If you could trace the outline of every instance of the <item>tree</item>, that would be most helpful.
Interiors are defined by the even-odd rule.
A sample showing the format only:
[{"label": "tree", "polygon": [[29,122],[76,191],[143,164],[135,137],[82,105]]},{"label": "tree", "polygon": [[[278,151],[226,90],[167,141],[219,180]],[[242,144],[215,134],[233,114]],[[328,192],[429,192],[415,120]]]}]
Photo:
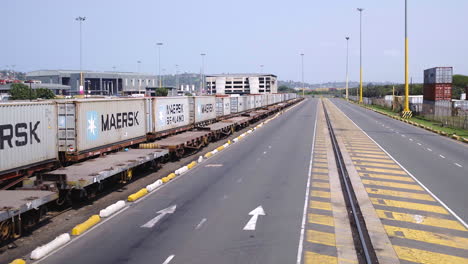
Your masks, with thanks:
[{"label": "tree", "polygon": [[55,95],[53,91],[49,89],[45,88],[39,88],[35,90],[37,98],[47,99],[51,99],[55,98]]},{"label": "tree", "polygon": [[37,98],[35,91],[26,85],[20,83],[16,83],[11,85],[10,90],[11,100],[24,100],[28,99],[32,100]]},{"label": "tree", "polygon": [[468,87],[468,76],[462,75],[453,75],[452,97],[454,99],[460,99],[460,95],[465,92],[464,88]]},{"label": "tree", "polygon": [[291,92],[295,92],[295,90],[285,85],[280,85],[278,88],[278,92],[286,93]]},{"label": "tree", "polygon": [[155,91],[155,95],[158,96],[167,96],[168,94],[168,89],[164,88],[157,88]]}]

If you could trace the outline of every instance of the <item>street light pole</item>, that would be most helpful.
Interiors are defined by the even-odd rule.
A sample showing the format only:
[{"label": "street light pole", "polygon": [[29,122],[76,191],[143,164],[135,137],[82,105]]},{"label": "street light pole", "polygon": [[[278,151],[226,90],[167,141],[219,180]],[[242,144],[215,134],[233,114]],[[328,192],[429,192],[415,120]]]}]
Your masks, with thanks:
[{"label": "street light pole", "polygon": [[359,103],[363,103],[363,88],[362,77],[363,73],[362,64],[362,11],[365,9],[361,8],[357,8],[360,14],[360,82],[359,99]]},{"label": "street light pole", "polygon": [[346,98],[347,102],[349,100],[348,85],[349,77],[348,73],[349,57],[349,41],[350,37],[346,37],[346,43],[347,47],[346,56]]},{"label": "street light pole", "polygon": [[86,17],[82,17],[80,16],[75,19],[77,21],[79,21],[80,29],[80,86],[79,90],[80,94],[82,94],[84,93],[83,88],[83,80],[82,63],[82,22],[86,20]]},{"label": "street light pole", "polygon": [[176,79],[176,86],[175,84],[176,88],[176,92],[179,88],[179,79],[178,72],[179,74],[178,67],[180,65],[176,64],[175,66],[176,70],[176,77],[175,75]]},{"label": "street light pole", "polygon": [[410,118],[412,114],[412,113],[409,108],[409,79],[408,81],[409,76],[409,72],[408,57],[409,53],[408,46],[408,40],[407,23],[408,25],[407,16],[407,0],[405,0],[405,103],[403,113],[402,113],[404,118]]},{"label": "street light pole", "polygon": [[305,96],[305,92],[304,77],[304,53],[299,54],[301,55],[301,64],[302,80],[302,94],[303,98]]},{"label": "street light pole", "polygon": [[205,85],[204,76],[204,58],[206,54],[207,53],[202,53],[200,54],[201,56],[202,62],[201,77],[200,75],[201,83],[201,89],[200,94],[202,94],[204,90]]},{"label": "street light pole", "polygon": [[161,47],[163,44],[164,43],[161,42],[157,43],[158,49],[158,68],[159,84],[159,88],[162,88],[161,71],[161,67],[160,63],[161,59]]}]

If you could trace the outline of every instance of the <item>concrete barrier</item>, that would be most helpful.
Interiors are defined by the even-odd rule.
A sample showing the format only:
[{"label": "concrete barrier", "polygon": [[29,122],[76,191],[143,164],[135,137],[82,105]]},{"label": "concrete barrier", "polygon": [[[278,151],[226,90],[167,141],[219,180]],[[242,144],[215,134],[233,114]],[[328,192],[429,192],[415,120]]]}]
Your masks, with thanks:
[{"label": "concrete barrier", "polygon": [[239,138],[234,138],[233,141],[235,143],[237,143],[239,140]]},{"label": "concrete barrier", "polygon": [[198,161],[198,163],[201,163],[203,161],[203,157],[201,156],[199,156]]},{"label": "concrete barrier", "polygon": [[196,162],[194,161],[193,161],[186,166],[188,167],[186,168],[191,169],[196,166]]},{"label": "concrete barrier", "polygon": [[163,184],[162,180],[158,179],[160,180],[158,180],[153,183],[146,186],[146,189],[149,191],[147,192],[151,192],[153,191],[157,188]]},{"label": "concrete barrier", "polygon": [[168,180],[171,180],[175,178],[176,176],[176,174],[175,173],[171,173],[167,176],[166,177],[170,179]]},{"label": "concrete barrier", "polygon": [[219,146],[219,147],[215,149],[219,152],[223,150],[224,148],[224,146]]},{"label": "concrete barrier", "polygon": [[139,199],[147,194],[148,194],[148,190],[145,188],[142,189],[135,193],[128,196],[128,200],[129,202],[133,202]]},{"label": "concrete barrier", "polygon": [[210,158],[213,154],[210,152],[206,153],[205,156],[204,154],[205,158]]},{"label": "concrete barrier", "polygon": [[110,205],[104,209],[101,210],[99,214],[100,217],[103,218],[109,217],[111,215],[125,207],[125,201],[121,200],[117,202],[111,205]]},{"label": "concrete barrier", "polygon": [[167,183],[170,179],[166,178],[168,177],[165,177],[161,178],[161,179],[163,183]]},{"label": "concrete barrier", "polygon": [[79,224],[73,228],[71,234],[75,236],[76,236],[80,235],[93,226],[99,222],[101,218],[100,219],[99,215],[92,215],[89,219],[84,222],[80,224]]},{"label": "concrete barrier", "polygon": [[55,238],[54,240],[33,250],[30,257],[31,259],[36,260],[41,258],[48,254],[54,250],[67,243],[71,239],[69,234],[68,233],[64,233]]},{"label": "concrete barrier", "polygon": [[225,149],[226,148],[230,145],[227,143],[226,143],[222,145]]},{"label": "concrete barrier", "polygon": [[216,149],[210,152],[214,155],[219,152],[218,151],[218,150]]}]

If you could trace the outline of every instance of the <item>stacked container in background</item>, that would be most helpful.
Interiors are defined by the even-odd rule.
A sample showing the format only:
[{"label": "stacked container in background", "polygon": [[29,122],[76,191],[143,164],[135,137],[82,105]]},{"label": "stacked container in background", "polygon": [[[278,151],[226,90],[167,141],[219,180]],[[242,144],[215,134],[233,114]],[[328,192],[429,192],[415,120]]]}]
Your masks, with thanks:
[{"label": "stacked container in background", "polygon": [[451,100],[452,94],[452,85],[453,67],[435,67],[424,71],[424,83],[423,90],[424,100],[432,101],[447,100]]}]

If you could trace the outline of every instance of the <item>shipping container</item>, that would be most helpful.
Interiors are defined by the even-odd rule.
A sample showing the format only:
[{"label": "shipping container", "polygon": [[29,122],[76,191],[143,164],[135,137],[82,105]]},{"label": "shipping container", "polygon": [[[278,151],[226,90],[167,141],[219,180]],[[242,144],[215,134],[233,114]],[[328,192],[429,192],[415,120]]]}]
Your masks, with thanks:
[{"label": "shipping container", "polygon": [[434,67],[436,68],[431,68],[424,71],[424,83],[427,84],[451,84],[452,82],[453,72],[453,68],[451,67]]},{"label": "shipping container", "polygon": [[231,111],[231,101],[230,97],[216,97],[216,116],[219,117],[223,116],[230,115]]},{"label": "shipping container", "polygon": [[30,102],[32,103],[4,103],[0,104],[0,174],[6,173],[15,169],[30,165],[37,165],[58,159],[57,142],[57,111],[55,103]]},{"label": "shipping container", "polygon": [[151,133],[156,133],[172,129],[183,127],[192,124],[194,120],[193,105],[190,104],[190,97],[157,97],[152,99],[152,129]]},{"label": "shipping container", "polygon": [[231,105],[231,113],[238,113],[242,112],[246,110],[246,97],[236,96],[232,96],[234,97],[230,97],[231,101],[230,103]]},{"label": "shipping container", "polygon": [[151,130],[147,126],[147,104],[151,104],[151,99],[142,98],[128,99],[105,99],[83,100],[70,100],[57,102],[58,109],[59,151],[66,152],[69,154],[80,153],[102,148],[137,139],[145,138],[147,132]]},{"label": "shipping container", "polygon": [[245,97],[247,102],[246,109],[247,110],[251,110],[255,108],[255,96],[253,95],[246,95],[248,96],[243,96]]},{"label": "shipping container", "polygon": [[424,84],[423,87],[423,94],[424,100],[429,100],[433,101],[442,100],[451,100],[452,92],[452,85],[450,84]]},{"label": "shipping container", "polygon": [[216,97],[214,96],[198,96],[196,97],[191,97],[194,99],[195,111],[195,123],[203,122],[211,120],[216,118],[216,112],[215,108],[216,102]]}]

